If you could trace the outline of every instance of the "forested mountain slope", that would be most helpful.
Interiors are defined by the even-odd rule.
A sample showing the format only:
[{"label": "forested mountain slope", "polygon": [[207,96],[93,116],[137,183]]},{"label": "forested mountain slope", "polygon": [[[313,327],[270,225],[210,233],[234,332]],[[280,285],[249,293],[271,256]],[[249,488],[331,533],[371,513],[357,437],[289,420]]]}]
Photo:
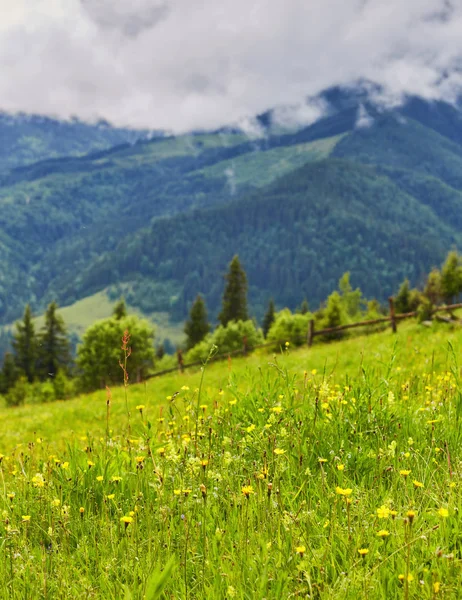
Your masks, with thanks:
[{"label": "forested mountain slope", "polygon": [[380,297],[393,292],[396,282],[408,276],[415,280],[423,277],[429,265],[441,261],[448,247],[460,240],[459,232],[441,221],[436,214],[375,169],[344,160],[333,158],[305,166],[285,176],[261,192],[255,192],[222,206],[157,220],[147,229],[125,239],[111,252],[100,257],[82,271],[77,280],[71,274],[61,279],[63,299],[94,291],[103,286],[136,279],[143,264],[143,276],[154,281],[175,281],[181,292],[174,308],[180,315],[186,310],[192,296],[199,291],[204,294],[210,306],[217,310],[223,285],[221,275],[233,253],[238,252],[249,275],[251,305],[260,315],[269,296],[275,295],[279,304],[293,305],[296,300],[305,297],[315,306],[331,292],[346,267],[351,270],[353,282],[359,282],[366,295]]},{"label": "forested mountain slope", "polygon": [[[20,167],[2,171],[0,156],[0,322],[6,323],[18,317],[27,301],[38,311],[53,298],[68,304],[111,286],[113,295],[121,290],[146,312],[169,311],[174,318],[183,319],[196,292],[205,293],[213,318],[218,310],[226,264],[238,252],[249,275],[251,308],[259,316],[271,294],[279,305],[296,306],[306,296],[313,307],[325,298],[345,270],[351,270],[353,285],[360,285],[366,294],[384,300],[406,275],[416,284],[433,265],[438,264],[451,246],[460,244],[462,217],[462,117],[458,107],[412,98],[399,108],[385,110],[362,93],[332,89],[322,97],[327,106],[324,117],[311,125],[285,130],[271,124],[271,111],[258,119],[264,135],[252,139],[237,129],[140,140],[107,149],[98,145],[104,142],[76,124],[79,133],[63,135],[62,146],[67,154],[80,153],[85,141],[89,154],[42,160],[26,166],[21,152],[11,151]],[[52,138],[42,158],[58,152]]]},{"label": "forested mountain slope", "polygon": [[146,137],[146,132],[140,132],[135,130],[114,128],[102,122],[93,125],[84,123],[78,120],[64,121],[55,120],[47,117],[21,114],[11,115],[0,112],[0,172],[13,168],[23,166],[41,160],[60,156],[83,155],[93,151],[106,149],[119,144],[131,143],[142,137]]}]

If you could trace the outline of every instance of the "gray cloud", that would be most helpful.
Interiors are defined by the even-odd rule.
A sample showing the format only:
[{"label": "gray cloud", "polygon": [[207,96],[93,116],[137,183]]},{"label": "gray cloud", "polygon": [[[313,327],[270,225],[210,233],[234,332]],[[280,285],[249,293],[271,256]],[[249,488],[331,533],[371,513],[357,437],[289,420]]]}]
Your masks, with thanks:
[{"label": "gray cloud", "polygon": [[116,124],[166,129],[178,132],[196,128],[212,128],[246,119],[271,107],[292,106],[295,112],[282,108],[277,112],[280,122],[290,122],[298,118],[307,123],[319,114],[319,105],[304,106],[303,100],[332,85],[348,84],[362,77],[383,85],[386,102],[399,102],[404,94],[419,94],[429,98],[454,99],[462,86],[462,47],[459,40],[462,27],[462,3],[440,0],[239,0],[74,0],[0,0],[0,109],[48,114],[65,118],[75,115],[88,120],[104,118]]}]

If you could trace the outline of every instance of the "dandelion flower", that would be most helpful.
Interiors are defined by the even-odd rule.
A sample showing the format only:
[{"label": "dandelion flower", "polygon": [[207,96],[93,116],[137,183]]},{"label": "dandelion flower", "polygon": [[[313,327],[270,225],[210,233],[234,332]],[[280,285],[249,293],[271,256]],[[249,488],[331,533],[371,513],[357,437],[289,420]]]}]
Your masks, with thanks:
[{"label": "dandelion flower", "polygon": [[413,480],[413,485],[417,488],[422,488],[424,487],[423,483],[416,480]]},{"label": "dandelion flower", "polygon": [[388,530],[383,529],[377,532],[377,536],[383,538],[388,537],[390,534]]},{"label": "dandelion flower", "polygon": [[408,518],[411,525],[416,515],[416,511],[412,510],[408,510],[410,511],[407,511],[406,515]]},{"label": "dandelion flower", "polygon": [[411,472],[411,470],[409,470],[403,469],[399,471],[399,474],[406,478]]},{"label": "dandelion flower", "polygon": [[399,574],[398,577],[399,580],[402,581],[406,580],[406,578],[408,582],[412,582],[414,580],[414,576],[412,574],[408,574],[407,577],[403,574]]},{"label": "dandelion flower", "polygon": [[125,528],[126,527],[133,522],[133,517],[131,516],[123,516],[120,518],[120,522],[125,524]]},{"label": "dandelion flower", "polygon": [[29,515],[22,515],[22,522],[29,522],[31,520],[31,516]]},{"label": "dandelion flower", "polygon": [[449,516],[449,512],[447,508],[441,507],[438,511],[439,516],[443,518],[447,518]]},{"label": "dandelion flower", "polygon": [[246,486],[243,486],[241,489],[242,494],[248,499],[251,494],[254,494],[254,491],[252,486],[250,485]]},{"label": "dandelion flower", "polygon": [[275,448],[274,450],[274,454],[279,455],[277,456],[285,454],[285,450],[284,450],[280,448]]},{"label": "dandelion flower", "polygon": [[358,548],[358,553],[363,557],[367,555],[369,553],[369,549],[367,548],[360,548],[359,550]]},{"label": "dandelion flower", "polygon": [[337,466],[337,470],[342,471],[343,471],[345,467],[344,464],[338,464]]},{"label": "dandelion flower", "polygon": [[351,488],[347,488],[345,489],[338,486],[335,489],[336,493],[343,496],[347,497],[351,495],[352,494],[352,490]]},{"label": "dandelion flower", "polygon": [[306,547],[303,545],[296,547],[295,550],[297,554],[300,554],[300,556],[303,556],[306,551]]},{"label": "dandelion flower", "polygon": [[381,519],[385,519],[389,517],[390,513],[390,509],[384,505],[381,506],[381,507],[377,509],[377,517]]}]

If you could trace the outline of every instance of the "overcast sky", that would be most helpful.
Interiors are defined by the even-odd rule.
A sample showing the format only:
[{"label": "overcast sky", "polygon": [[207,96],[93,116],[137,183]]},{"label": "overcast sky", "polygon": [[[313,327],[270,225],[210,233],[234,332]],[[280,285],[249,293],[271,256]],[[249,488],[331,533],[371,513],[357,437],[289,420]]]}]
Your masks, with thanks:
[{"label": "overcast sky", "polygon": [[115,124],[183,131],[200,128],[211,128],[234,122],[279,105],[296,105],[295,116],[308,121],[317,115],[317,107],[300,108],[304,98],[332,85],[349,83],[359,78],[366,78],[384,85],[390,98],[398,98],[404,92],[451,99],[462,86],[462,0],[0,0],[0,109],[45,114],[62,117],[77,116],[88,121],[103,117]]}]

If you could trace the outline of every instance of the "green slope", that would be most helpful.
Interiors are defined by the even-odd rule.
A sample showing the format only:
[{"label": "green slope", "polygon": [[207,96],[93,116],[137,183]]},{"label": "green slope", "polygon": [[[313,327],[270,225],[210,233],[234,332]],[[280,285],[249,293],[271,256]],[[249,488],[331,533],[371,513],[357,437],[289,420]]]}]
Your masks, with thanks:
[{"label": "green slope", "polygon": [[84,123],[77,120],[65,121],[59,121],[45,117],[22,115],[11,115],[0,112],[0,172],[13,168],[30,164],[41,160],[66,156],[75,156],[84,155],[89,152],[107,149],[116,145],[134,141],[145,134],[134,130],[113,128],[103,123],[93,125]]},{"label": "green slope", "polygon": [[198,290],[204,293],[213,311],[217,310],[222,289],[221,274],[234,253],[238,251],[249,276],[252,307],[260,314],[268,297],[273,294],[279,304],[293,305],[295,299],[306,297],[315,305],[335,287],[338,279],[346,267],[345,256],[354,282],[360,281],[366,294],[380,297],[393,291],[397,279],[422,277],[429,264],[440,261],[449,247],[460,240],[459,233],[440,221],[433,211],[402,191],[389,179],[372,168],[337,159],[328,159],[318,163],[308,164],[265,188],[263,192],[256,192],[226,205],[153,222],[151,227],[120,243],[115,252],[102,255],[81,273],[79,279],[61,280],[64,294],[82,294],[125,277],[132,278],[137,271],[137,256],[143,256],[144,275],[155,280],[175,280],[184,289],[178,301],[184,309]]},{"label": "green slope", "polygon": [[229,185],[235,187],[237,192],[241,186],[249,186],[262,187],[271,183],[280,177],[308,162],[320,160],[327,157],[333,150],[338,142],[343,138],[345,134],[340,135],[301,144],[297,144],[285,147],[280,147],[239,156],[235,158],[222,161],[217,164],[198,171],[208,177],[219,177],[225,175],[228,179]]},{"label": "green slope", "polygon": [[[107,290],[103,290],[69,305],[60,307],[57,313],[63,317],[68,333],[76,340],[81,340],[84,333],[94,322],[111,316],[114,308],[114,301],[110,300]],[[143,312],[138,308],[127,302],[127,309],[129,314],[136,314],[147,319],[155,328],[155,339],[157,343],[167,338],[175,345],[179,345],[184,341],[183,323],[171,323],[168,311],[147,311]],[[40,330],[44,323],[44,314],[34,317],[35,330]],[[9,324],[0,328],[1,334],[11,334],[14,330],[14,324]],[[128,286],[123,286],[122,292],[128,291]]]},{"label": "green slope", "polygon": [[[122,282],[130,283],[132,302],[145,312],[167,312],[181,321],[198,290],[206,294],[213,315],[218,309],[222,288],[222,275],[233,253],[241,253],[250,277],[252,310],[259,315],[271,294],[280,305],[296,306],[305,295],[315,305],[333,289],[341,272],[351,270],[354,284],[383,300],[406,275],[416,284],[421,283],[423,274],[440,261],[450,247],[459,244],[462,209],[462,151],[459,112],[439,107],[436,112],[416,104],[401,112],[375,113],[372,127],[356,129],[357,105],[341,100],[339,110],[298,131],[251,140],[233,130],[150,140],[82,156],[43,161],[0,175],[0,258],[4,274],[0,278],[0,322],[7,323],[19,317],[27,300],[40,312],[52,298],[68,305]],[[347,161],[326,160],[330,156]]]}]

